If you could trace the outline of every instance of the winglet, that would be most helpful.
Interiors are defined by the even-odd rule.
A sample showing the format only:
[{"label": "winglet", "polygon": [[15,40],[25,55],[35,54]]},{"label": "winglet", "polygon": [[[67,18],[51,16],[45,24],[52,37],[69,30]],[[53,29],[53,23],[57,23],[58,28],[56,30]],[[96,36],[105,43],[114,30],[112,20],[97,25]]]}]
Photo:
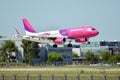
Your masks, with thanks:
[{"label": "winglet", "polygon": [[32,33],[36,33],[35,29],[33,28],[31,24],[30,24],[26,18],[23,18],[22,20],[24,25],[25,31]]}]

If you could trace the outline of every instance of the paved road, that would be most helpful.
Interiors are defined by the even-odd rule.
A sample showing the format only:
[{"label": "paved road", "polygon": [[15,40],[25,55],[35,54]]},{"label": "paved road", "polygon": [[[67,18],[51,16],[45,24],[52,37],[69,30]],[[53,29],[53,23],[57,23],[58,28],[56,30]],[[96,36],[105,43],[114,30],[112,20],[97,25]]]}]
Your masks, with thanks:
[{"label": "paved road", "polygon": [[86,71],[120,71],[120,69],[116,68],[109,68],[105,69],[101,68],[0,68],[0,71],[45,71],[49,70],[56,71],[69,71],[67,70],[74,71],[83,71],[81,70]]}]

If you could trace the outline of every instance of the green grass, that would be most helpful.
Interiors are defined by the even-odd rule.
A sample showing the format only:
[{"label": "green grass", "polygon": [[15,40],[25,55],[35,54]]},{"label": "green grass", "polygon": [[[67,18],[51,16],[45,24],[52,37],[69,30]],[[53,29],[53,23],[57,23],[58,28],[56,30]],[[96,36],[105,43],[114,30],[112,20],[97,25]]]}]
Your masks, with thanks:
[{"label": "green grass", "polygon": [[77,80],[77,76],[80,75],[80,80],[89,80],[89,79],[91,76],[92,74],[94,78],[94,80],[103,80],[104,76],[107,75],[108,80],[119,80],[117,79],[119,75],[120,77],[120,71],[86,71],[82,70],[76,71],[71,70],[67,71],[69,70],[64,71],[66,70],[62,71],[64,70],[60,71],[48,70],[46,72],[46,70],[44,71],[0,71],[0,76],[3,76],[4,75],[6,80],[14,80],[14,76],[16,75],[17,76],[17,80],[25,80],[27,77],[28,74],[30,76],[30,80],[36,80],[40,79],[38,78],[40,74],[42,76],[42,80],[51,80],[53,74],[55,76],[55,80],[64,80],[65,75],[67,75],[67,80]]},{"label": "green grass", "polygon": [[46,65],[48,66],[32,66],[26,65],[28,66],[10,66],[0,67],[1,68],[104,68],[102,69],[109,68],[120,68],[120,66],[96,66],[82,65],[72,65],[58,66],[52,66]]},{"label": "green grass", "polygon": [[[85,76],[88,75],[86,76],[94,75],[98,76],[99,75],[104,76],[102,75],[115,76],[120,76],[120,72],[118,71],[103,71],[105,70],[99,71],[88,71],[80,70],[76,71],[75,69],[75,71],[71,70],[67,71],[69,70],[63,70],[65,71],[61,70],[62,71],[49,70],[45,71],[47,70],[43,71],[0,71],[0,75],[9,75],[14,76],[12,75],[26,76],[28,74],[32,76],[45,75],[53,75],[51,74],[58,75],[66,75],[64,74],[69,75],[81,75]],[[120,68],[119,66],[93,66],[79,65],[69,65],[65,66],[14,66],[4,67],[0,67],[1,68],[100,68],[104,69],[111,68]]]},{"label": "green grass", "polygon": [[0,75],[11,75],[11,76],[15,75],[24,76],[28,74],[34,76],[41,75],[39,74],[44,75],[53,75],[51,74],[58,75],[66,75],[64,74],[69,75],[105,75],[116,76],[120,75],[120,71],[86,71],[82,70],[78,71],[68,70],[70,71],[66,70],[68,71],[63,70],[65,71],[56,71],[52,70],[48,70],[46,71],[0,71]]}]

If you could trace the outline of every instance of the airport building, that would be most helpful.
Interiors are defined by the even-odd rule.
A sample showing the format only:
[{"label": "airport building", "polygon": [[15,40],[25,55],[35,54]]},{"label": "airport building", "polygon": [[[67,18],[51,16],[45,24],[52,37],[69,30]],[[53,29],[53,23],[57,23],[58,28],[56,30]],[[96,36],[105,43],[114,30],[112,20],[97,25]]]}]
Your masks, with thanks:
[{"label": "airport building", "polygon": [[108,50],[109,51],[111,55],[115,55],[120,53],[120,41],[100,41],[100,45],[101,51]]},{"label": "airport building", "polygon": [[81,51],[80,55],[81,53],[81,57],[84,57],[85,56],[87,51],[89,50],[93,52],[94,54],[99,55],[100,55],[100,50],[101,52],[100,46],[100,42],[90,42],[90,44],[85,45],[87,44],[82,44],[80,45]]}]

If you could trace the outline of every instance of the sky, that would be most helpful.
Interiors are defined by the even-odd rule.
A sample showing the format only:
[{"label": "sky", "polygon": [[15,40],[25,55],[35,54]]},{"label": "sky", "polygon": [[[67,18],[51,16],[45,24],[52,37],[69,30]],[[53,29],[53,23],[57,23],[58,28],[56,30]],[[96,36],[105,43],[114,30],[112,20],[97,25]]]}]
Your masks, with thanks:
[{"label": "sky", "polygon": [[17,28],[21,34],[25,34],[24,27],[23,28],[22,18],[27,18],[31,24],[35,27],[36,31],[40,32],[45,31],[55,30],[60,29],[70,28],[84,26],[93,26],[99,31],[99,35],[95,37],[90,39],[91,41],[95,41],[108,40],[106,41],[120,40],[120,17],[120,0],[0,0],[0,35],[1,35],[9,37],[16,33],[15,30],[15,28]]}]

